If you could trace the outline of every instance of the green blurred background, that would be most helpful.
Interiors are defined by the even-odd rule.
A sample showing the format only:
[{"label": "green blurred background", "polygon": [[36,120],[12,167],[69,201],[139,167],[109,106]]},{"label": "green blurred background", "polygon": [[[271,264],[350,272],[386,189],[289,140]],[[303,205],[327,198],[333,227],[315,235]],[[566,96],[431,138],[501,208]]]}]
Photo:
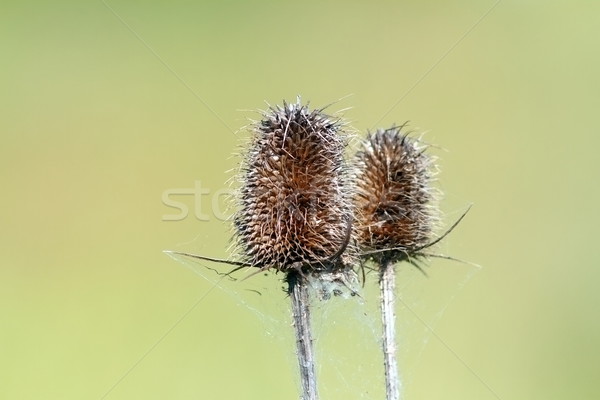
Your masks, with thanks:
[{"label": "green blurred background", "polygon": [[[299,95],[318,107],[348,96],[335,105],[358,131],[409,121],[431,142],[448,151],[439,151],[446,225],[472,202],[473,210],[442,246],[443,251],[484,267],[454,296],[410,373],[406,399],[590,399],[599,397],[600,337],[597,239],[599,194],[597,161],[600,53],[600,3],[593,1],[499,1],[493,10],[494,1],[324,2],[136,2],[110,1],[2,2],[0,16],[1,229],[0,308],[0,399],[293,399],[298,395],[293,360],[263,332],[261,321],[229,295],[161,253],[163,249],[184,247],[209,256],[227,257],[231,226],[212,215],[210,201],[231,177],[239,160],[234,156],[247,134],[242,129],[252,111]],[[172,197],[190,207],[190,216],[180,221],[164,221],[164,216],[178,213],[161,201],[166,189],[192,188],[196,180],[211,191],[201,206],[209,221],[194,218],[192,196]],[[381,384],[379,371],[366,369],[362,380],[377,389]],[[457,266],[444,261],[432,261],[429,274]],[[356,347],[357,357],[373,350]]]}]

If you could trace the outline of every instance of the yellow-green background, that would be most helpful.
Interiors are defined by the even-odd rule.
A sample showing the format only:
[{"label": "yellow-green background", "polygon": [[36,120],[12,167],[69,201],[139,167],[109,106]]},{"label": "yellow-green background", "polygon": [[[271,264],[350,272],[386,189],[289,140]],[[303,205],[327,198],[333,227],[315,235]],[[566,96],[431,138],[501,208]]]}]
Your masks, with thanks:
[{"label": "yellow-green background", "polygon": [[[254,114],[246,112],[301,95],[317,107],[351,94],[332,108],[354,107],[344,113],[358,131],[410,120],[413,127],[428,131],[426,139],[449,151],[440,151],[440,185],[446,193],[442,208],[453,216],[471,202],[475,205],[465,221],[445,242],[443,251],[484,266],[455,297],[436,327],[436,333],[457,356],[433,337],[426,346],[406,391],[406,399],[496,399],[475,374],[502,399],[598,399],[600,354],[598,223],[598,126],[600,54],[600,5],[594,1],[502,1],[470,31],[492,6],[494,1],[324,2],[225,2],[4,1],[0,7],[0,253],[0,399],[293,399],[298,395],[292,362],[262,332],[255,316],[222,291],[212,290],[156,347],[152,347],[212,286],[160,252],[191,240],[198,253],[227,257],[229,224],[218,220],[165,222],[162,215],[174,213],[160,201],[165,189],[191,187],[196,179],[213,191],[225,187],[244,133],[234,134]],[[365,371],[363,380],[381,385],[377,371]],[[451,263],[433,261],[430,269],[453,268]]]}]

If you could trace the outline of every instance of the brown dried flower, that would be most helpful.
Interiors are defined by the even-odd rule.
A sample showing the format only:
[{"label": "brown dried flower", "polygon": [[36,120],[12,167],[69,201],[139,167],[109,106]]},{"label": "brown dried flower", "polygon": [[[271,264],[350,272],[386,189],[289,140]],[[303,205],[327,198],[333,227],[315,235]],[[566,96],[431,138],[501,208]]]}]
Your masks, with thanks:
[{"label": "brown dried flower", "polygon": [[253,136],[243,164],[241,182],[240,209],[235,217],[236,238],[248,264],[263,269],[273,268],[279,271],[297,270],[307,272],[333,269],[341,263],[340,258],[348,243],[351,229],[350,204],[345,187],[346,181],[343,157],[346,141],[339,134],[341,123],[319,110],[312,110],[298,102],[272,107],[263,114],[263,119],[255,124]]},{"label": "brown dried flower", "polygon": [[355,196],[355,234],[358,242],[363,250],[382,250],[391,249],[381,253],[371,253],[373,258],[379,259],[384,258],[388,261],[398,261],[427,246],[431,241],[432,230],[437,218],[436,209],[431,205],[435,197],[435,192],[430,185],[433,177],[434,159],[425,153],[426,145],[402,132],[403,126],[377,131],[366,138],[363,143],[363,149],[357,153],[355,160],[356,171],[355,176],[356,191]]}]

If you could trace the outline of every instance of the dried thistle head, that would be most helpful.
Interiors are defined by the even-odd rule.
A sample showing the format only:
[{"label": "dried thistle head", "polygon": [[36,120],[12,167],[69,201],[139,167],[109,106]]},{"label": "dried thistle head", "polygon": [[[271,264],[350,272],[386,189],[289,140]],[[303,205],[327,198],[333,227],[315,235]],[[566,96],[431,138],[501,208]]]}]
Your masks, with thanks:
[{"label": "dried thistle head", "polygon": [[427,146],[403,133],[402,126],[383,130],[378,130],[373,134],[369,134],[363,143],[363,148],[357,154],[355,160],[355,181],[356,189],[354,201],[355,211],[355,237],[363,250],[391,250],[375,254],[371,257],[381,260],[397,261],[415,253],[431,242],[432,231],[437,219],[437,211],[433,205],[436,192],[431,186],[434,173],[434,159],[425,152]]},{"label": "dried thistle head", "polygon": [[263,119],[255,124],[253,134],[242,169],[240,203],[235,219],[237,242],[248,263],[262,269],[274,268],[279,271],[299,270],[303,272],[331,270],[341,266],[341,256],[348,243],[351,229],[350,202],[344,188],[346,183],[343,157],[346,141],[339,133],[341,126],[339,121],[325,114],[320,110],[312,110],[298,102],[274,107],[263,113]]}]

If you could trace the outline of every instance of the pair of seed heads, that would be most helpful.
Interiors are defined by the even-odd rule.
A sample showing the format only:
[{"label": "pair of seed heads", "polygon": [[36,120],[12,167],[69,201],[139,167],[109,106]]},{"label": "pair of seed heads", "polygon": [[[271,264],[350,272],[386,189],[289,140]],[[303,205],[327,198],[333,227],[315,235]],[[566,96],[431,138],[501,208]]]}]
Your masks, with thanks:
[{"label": "pair of seed heads", "polygon": [[426,152],[428,146],[404,132],[404,126],[378,130],[363,139],[359,150],[347,163],[345,156],[349,138],[344,132],[343,120],[325,114],[323,109],[311,109],[299,101],[269,108],[263,115],[262,120],[254,124],[253,134],[242,165],[238,211],[235,217],[235,239],[244,261],[238,265],[257,267],[261,271],[272,269],[286,273],[296,271],[302,275],[351,269],[364,258],[387,263],[412,258],[432,242],[432,232],[437,219],[435,204],[436,192],[431,186],[435,171],[434,158]]},{"label": "pair of seed heads", "polygon": [[432,240],[433,231],[438,219],[436,204],[436,191],[432,186],[435,173],[435,159],[427,153],[428,146],[405,131],[405,125],[375,131],[362,140],[358,152],[347,161],[345,155],[349,140],[343,120],[328,115],[321,109],[312,109],[298,101],[268,108],[254,128],[241,168],[238,210],[234,217],[235,241],[241,257],[240,261],[228,261],[188,253],[168,252],[198,259],[235,265],[234,271],[248,267],[254,268],[256,273],[269,270],[285,273],[292,305],[292,313],[302,387],[302,399],[318,399],[310,320],[309,285],[318,282],[317,292],[323,300],[332,295],[341,295],[340,288],[346,286],[354,296],[355,267],[370,259],[379,266],[382,310],[384,363],[386,380],[386,399],[393,400],[399,399],[400,383],[395,355],[394,300],[394,269],[389,267],[399,261],[408,261],[421,270],[418,258],[430,255],[423,251],[438,242],[460,222],[465,214],[458,219],[444,235]]}]

